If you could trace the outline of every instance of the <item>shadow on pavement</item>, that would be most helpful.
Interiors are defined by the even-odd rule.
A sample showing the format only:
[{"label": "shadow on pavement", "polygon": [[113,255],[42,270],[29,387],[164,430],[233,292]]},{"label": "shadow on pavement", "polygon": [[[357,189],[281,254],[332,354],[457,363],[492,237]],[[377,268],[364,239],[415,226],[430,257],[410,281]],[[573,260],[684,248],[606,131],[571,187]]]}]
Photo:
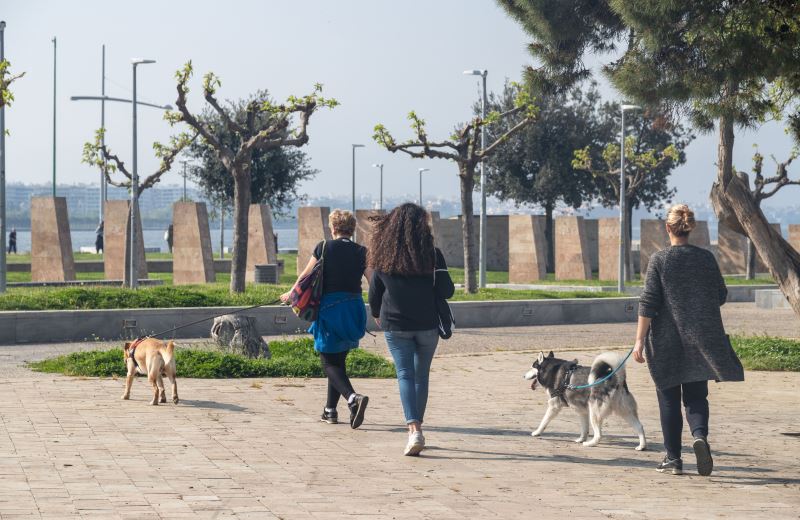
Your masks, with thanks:
[{"label": "shadow on pavement", "polygon": [[198,408],[211,409],[223,410],[237,412],[244,412],[248,410],[247,408],[237,405],[212,401],[194,400],[189,400],[181,399],[179,406],[186,406]]}]

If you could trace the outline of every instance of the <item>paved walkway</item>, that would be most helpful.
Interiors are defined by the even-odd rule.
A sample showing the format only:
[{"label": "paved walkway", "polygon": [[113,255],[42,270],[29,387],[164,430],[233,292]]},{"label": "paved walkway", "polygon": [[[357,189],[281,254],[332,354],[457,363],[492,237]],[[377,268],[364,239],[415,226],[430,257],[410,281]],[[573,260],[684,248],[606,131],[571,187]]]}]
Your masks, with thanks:
[{"label": "paved walkway", "polygon": [[[545,348],[558,342],[541,339],[544,332],[569,334],[569,329],[527,328],[464,332],[444,345],[434,364],[426,434],[430,448],[419,458],[402,457],[405,435],[395,380],[357,380],[356,389],[372,397],[365,424],[360,430],[318,422],[324,391],[324,380],[179,380],[180,405],[149,406],[145,380],[136,379],[130,401],[120,401],[123,380],[73,378],[33,373],[14,367],[19,360],[43,357],[46,347],[0,347],[6,357],[0,377],[0,518],[341,518],[349,514],[361,518],[796,518],[800,500],[800,438],[783,434],[800,431],[798,416],[800,373],[748,373],[746,383],[712,385],[712,446],[716,459],[716,473],[707,479],[694,474],[693,454],[685,456],[686,477],[663,476],[652,469],[662,456],[654,390],[644,366],[630,365],[629,378],[652,449],[636,453],[634,436],[620,420],[612,419],[602,446],[588,449],[573,443],[578,423],[571,411],[565,410],[540,439],[528,435],[543,413],[545,399],[542,391],[532,392],[521,376],[530,364],[533,352],[493,352],[500,344],[522,349],[526,341]],[[576,344],[557,347],[586,362],[599,352],[582,344],[584,326],[572,329]],[[611,330],[596,336],[594,345],[616,344]],[[473,344],[476,348],[460,349],[458,344]]]}]

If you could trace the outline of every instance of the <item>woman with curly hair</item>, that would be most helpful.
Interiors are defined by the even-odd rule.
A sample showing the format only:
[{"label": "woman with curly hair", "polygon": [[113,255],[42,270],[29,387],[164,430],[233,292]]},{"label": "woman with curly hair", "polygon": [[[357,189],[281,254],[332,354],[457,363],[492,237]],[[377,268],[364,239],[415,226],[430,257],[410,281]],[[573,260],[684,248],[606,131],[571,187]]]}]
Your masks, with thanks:
[{"label": "woman with curly hair", "polygon": [[[346,400],[350,411],[350,426],[354,429],[360,427],[369,400],[367,396],[356,393],[346,373],[346,359],[349,351],[357,347],[366,330],[366,315],[361,288],[361,280],[364,273],[369,277],[370,273],[366,266],[366,248],[352,241],[356,225],[356,219],[350,211],[335,209],[329,216],[329,225],[334,240],[319,242],[298,280],[309,274],[321,258],[323,262],[322,273],[322,297],[318,317],[309,330],[314,337],[314,348],[319,354],[324,371],[328,379],[327,401],[320,420],[332,425],[338,423],[337,405],[341,396]],[[287,302],[294,288],[281,296],[281,300]]]},{"label": "woman with curly hair", "polygon": [[372,316],[384,331],[387,344],[395,363],[402,404],[409,435],[404,455],[418,456],[425,446],[422,425],[427,402],[430,366],[439,340],[438,329],[439,319],[435,300],[451,298],[455,289],[441,251],[435,248],[428,213],[417,204],[405,203],[384,216],[373,217],[374,225],[368,257],[368,264],[373,270],[369,291],[369,303]]}]

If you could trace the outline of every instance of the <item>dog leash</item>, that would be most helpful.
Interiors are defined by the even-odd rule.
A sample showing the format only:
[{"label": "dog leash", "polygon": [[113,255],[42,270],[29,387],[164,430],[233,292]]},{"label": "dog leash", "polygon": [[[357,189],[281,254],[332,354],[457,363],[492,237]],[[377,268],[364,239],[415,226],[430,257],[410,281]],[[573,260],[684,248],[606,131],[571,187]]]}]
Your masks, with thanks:
[{"label": "dog leash", "polygon": [[160,332],[142,337],[141,340],[149,338],[156,338],[165,334],[179,330],[223,316],[233,314],[235,314],[264,306],[269,306],[278,303],[282,303],[280,299],[278,299],[271,302],[255,305],[230,312],[228,312],[218,315],[212,316],[195,321],[176,327],[171,328]]},{"label": "dog leash", "polygon": [[625,364],[632,354],[635,347],[632,347],[626,356],[623,360],[612,372],[600,379],[590,384],[580,385],[577,386],[570,384],[565,387],[572,390],[577,390],[584,389],[596,386],[608,380],[622,368]]}]

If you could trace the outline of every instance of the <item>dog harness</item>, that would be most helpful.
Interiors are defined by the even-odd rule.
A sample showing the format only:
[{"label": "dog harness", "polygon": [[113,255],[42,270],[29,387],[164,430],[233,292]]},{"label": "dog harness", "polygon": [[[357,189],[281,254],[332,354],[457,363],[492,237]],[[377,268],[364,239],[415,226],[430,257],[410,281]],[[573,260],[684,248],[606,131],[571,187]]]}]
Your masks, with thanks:
[{"label": "dog harness", "polygon": [[131,345],[128,350],[129,354],[129,358],[133,360],[136,367],[138,369],[140,368],[135,358],[135,350],[139,344],[145,340],[147,338],[137,338]]},{"label": "dog harness", "polygon": [[553,392],[550,397],[557,397],[561,399],[565,404],[568,404],[564,396],[566,390],[571,388],[570,381],[572,376],[574,372],[577,368],[577,364],[572,364],[568,368],[563,381]]}]

